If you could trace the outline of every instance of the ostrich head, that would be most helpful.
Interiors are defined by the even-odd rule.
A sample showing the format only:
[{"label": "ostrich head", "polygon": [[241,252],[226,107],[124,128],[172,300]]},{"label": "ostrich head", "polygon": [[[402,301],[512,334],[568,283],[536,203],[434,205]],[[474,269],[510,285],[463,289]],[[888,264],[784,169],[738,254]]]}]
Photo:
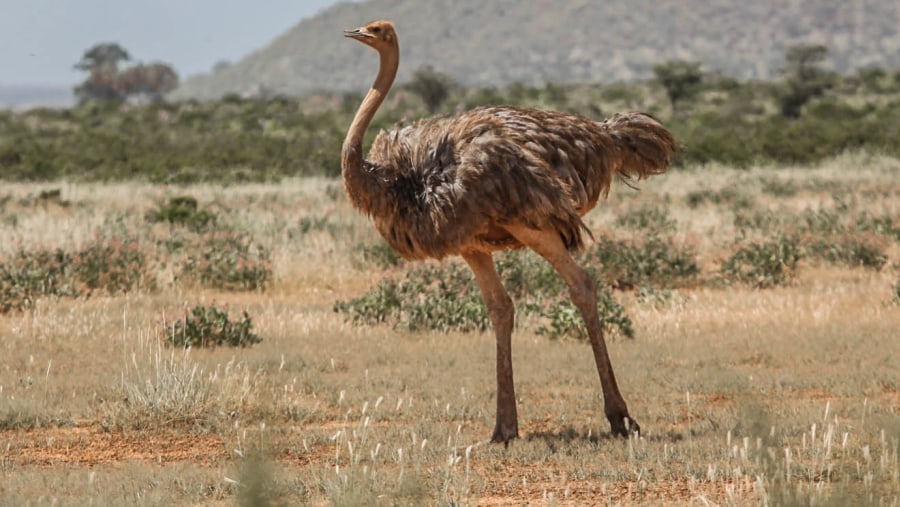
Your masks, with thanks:
[{"label": "ostrich head", "polygon": [[344,30],[345,37],[353,38],[381,52],[385,50],[393,48],[397,46],[397,38],[394,26],[390,21],[382,20],[371,22],[362,27],[352,30]]}]

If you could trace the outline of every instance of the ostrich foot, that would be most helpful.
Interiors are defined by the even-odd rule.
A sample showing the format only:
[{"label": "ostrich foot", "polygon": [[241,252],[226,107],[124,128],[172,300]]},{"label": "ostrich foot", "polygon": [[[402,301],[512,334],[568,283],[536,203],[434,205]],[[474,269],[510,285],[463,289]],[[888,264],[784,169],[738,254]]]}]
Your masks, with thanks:
[{"label": "ostrich foot", "polygon": [[626,413],[624,414],[609,415],[607,416],[611,426],[611,432],[613,436],[620,436],[628,438],[632,433],[640,437],[640,425],[630,416]]},{"label": "ostrich foot", "polygon": [[506,446],[512,440],[519,438],[517,425],[516,421],[511,424],[501,424],[498,420],[491,440],[492,443],[502,443]]}]

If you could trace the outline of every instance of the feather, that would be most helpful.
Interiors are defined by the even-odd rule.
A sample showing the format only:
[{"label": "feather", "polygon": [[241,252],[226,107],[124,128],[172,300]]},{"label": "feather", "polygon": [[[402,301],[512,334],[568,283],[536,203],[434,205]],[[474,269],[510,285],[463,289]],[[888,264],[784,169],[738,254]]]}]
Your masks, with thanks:
[{"label": "feather", "polygon": [[424,120],[376,136],[368,160],[386,183],[379,191],[387,197],[379,207],[364,208],[384,237],[402,256],[409,258],[444,257],[474,246],[489,251],[520,246],[503,228],[504,224],[521,223],[533,228],[557,230],[570,250],[581,248],[590,233],[580,217],[595,206],[601,196],[607,195],[614,174],[628,181],[664,172],[670,164],[676,144],[670,133],[650,116],[642,113],[617,114],[602,124],[574,114],[506,106],[476,108],[453,117]]}]

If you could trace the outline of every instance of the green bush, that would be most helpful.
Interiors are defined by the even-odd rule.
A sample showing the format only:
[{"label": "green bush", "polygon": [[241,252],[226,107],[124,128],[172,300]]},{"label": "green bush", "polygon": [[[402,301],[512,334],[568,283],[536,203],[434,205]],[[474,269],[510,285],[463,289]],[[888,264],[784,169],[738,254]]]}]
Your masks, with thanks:
[{"label": "green bush", "polygon": [[784,237],[779,239],[762,243],[752,243],[741,248],[723,263],[721,267],[721,274],[726,282],[736,282],[748,284],[758,288],[765,288],[787,284],[792,280],[801,256],[799,241],[792,237]]},{"label": "green bush", "polygon": [[672,238],[665,238],[653,234],[642,240],[615,240],[605,236],[598,238],[596,242],[587,252],[585,257],[589,265],[594,267],[599,277],[614,287],[624,289],[647,285],[662,287],[684,286],[694,281],[700,271],[693,248],[676,244]]},{"label": "green bush", "polygon": [[833,209],[819,208],[807,208],[798,213],[786,209],[772,210],[743,210],[736,213],[733,224],[739,229],[751,229],[765,231],[779,230],[785,233],[827,237],[858,231],[900,239],[900,229],[895,226],[891,214],[873,215],[864,211],[857,214],[847,204],[840,204]]},{"label": "green bush", "polygon": [[[340,151],[346,128],[359,101],[359,95],[343,100],[337,95],[329,108],[321,98],[256,100],[227,97],[219,101],[201,102],[193,101],[122,108],[95,104],[60,110],[47,108],[0,115],[0,179],[40,181],[61,179],[97,181],[135,179],[170,183],[267,181],[283,177],[316,175],[337,176],[340,172]],[[900,115],[900,98],[896,86],[873,102],[864,90],[834,88],[823,96],[812,98],[787,119],[778,110],[785,82],[728,82],[725,93],[712,93],[664,121],[680,142],[679,163],[697,165],[715,162],[737,167],[771,163],[812,164],[852,149],[900,157],[900,132],[895,121]],[[587,100],[583,88],[550,84],[540,88],[511,85],[505,89],[493,88],[454,90],[444,103],[464,103],[468,107],[489,104],[525,103],[559,109],[576,109],[596,117],[600,112],[594,101],[603,98],[603,107],[658,109],[652,98],[641,104],[635,102],[643,90],[659,88],[650,81],[635,85],[610,85],[596,90]],[[400,100],[383,108],[373,123],[372,130],[393,126],[399,119],[426,116],[425,106],[417,101]],[[709,90],[717,85],[710,79]]]},{"label": "green bush", "polygon": [[205,230],[216,223],[216,215],[208,210],[198,209],[198,202],[195,197],[187,196],[178,196],[170,199],[168,203],[148,212],[145,218],[152,223],[165,222],[182,225],[196,231]]},{"label": "green bush", "polygon": [[683,147],[678,155],[683,163],[704,164],[716,162],[738,167],[749,167],[763,158],[753,122],[739,115],[734,115],[724,107],[723,110],[705,111],[690,115],[675,117],[667,124]]},{"label": "green bush", "polygon": [[[542,311],[542,315],[547,324],[538,328],[536,332],[554,339],[567,337],[582,340],[588,339],[587,331],[579,310],[568,300],[558,301]],[[622,306],[614,300],[612,294],[606,287],[598,291],[598,310],[603,327],[608,331],[616,330],[628,338],[634,338],[633,324]]]},{"label": "green bush", "polygon": [[[739,229],[752,229],[790,236],[794,245],[803,250],[802,255],[831,263],[880,269],[886,264],[888,257],[886,253],[888,238],[894,238],[897,232],[890,215],[875,216],[865,212],[854,215],[850,207],[841,203],[834,209],[805,209],[798,214],[787,210],[742,212],[735,214],[734,224]],[[748,253],[748,257],[736,262],[752,262]]]},{"label": "green bush", "polygon": [[760,230],[767,231],[784,228],[787,222],[793,219],[783,212],[777,212],[769,210],[763,210],[755,209],[753,210],[740,210],[736,212],[733,221],[735,228],[739,230]]},{"label": "green bush", "polygon": [[166,345],[181,347],[212,347],[225,345],[235,347],[245,347],[262,342],[261,338],[252,332],[252,322],[248,312],[244,310],[239,319],[232,320],[226,308],[220,308],[215,305],[198,305],[189,310],[185,309],[184,317],[169,323],[164,323],[164,336]]},{"label": "green bush", "polygon": [[805,239],[804,244],[805,254],[810,257],[823,260],[827,262],[855,267],[863,267],[876,270],[880,270],[888,261],[886,242],[872,235],[860,235],[845,234],[834,236],[812,236]]},{"label": "green bush", "polygon": [[232,291],[248,291],[264,289],[272,277],[270,254],[263,246],[253,243],[249,236],[231,231],[217,231],[202,235],[190,250],[180,269],[179,279],[198,283],[204,287]]},{"label": "green bush", "polygon": [[373,266],[383,269],[391,267],[397,266],[402,262],[402,258],[383,240],[378,240],[373,243],[357,243],[352,249],[356,254],[354,259],[357,266],[361,268]]},{"label": "green bush", "polygon": [[20,249],[13,254],[11,258],[0,261],[0,314],[15,310],[22,310],[32,307],[37,298],[46,296],[61,297],[74,297],[79,294],[73,275],[73,260],[71,254],[61,249],[29,251]]},{"label": "green bush", "polygon": [[[306,175],[338,175],[340,170],[338,156],[347,122],[346,115],[330,111],[307,114],[299,100],[247,101],[224,101],[218,102],[151,105],[124,109],[89,105],[66,110],[36,110],[10,116],[9,127],[0,132],[0,178],[16,180],[43,180],[63,178],[81,180],[139,179],[172,183],[265,181],[283,176]],[[395,120],[389,113],[381,122]]]},{"label": "green bush", "polygon": [[326,229],[328,225],[328,221],[327,217],[321,216],[308,215],[299,218],[298,225],[300,234],[306,234],[313,231],[321,231]]},{"label": "green bush", "polygon": [[660,206],[645,206],[634,210],[630,210],[618,216],[615,221],[616,225],[625,228],[635,230],[645,230],[656,233],[667,232],[674,231],[677,226],[677,221],[671,218],[668,208]]},{"label": "green bush", "polygon": [[798,220],[799,223],[798,230],[800,232],[817,235],[829,235],[843,232],[846,228],[842,216],[846,214],[846,210],[816,209],[806,208],[801,214]]},{"label": "green bush", "polygon": [[738,189],[738,187],[733,185],[728,185],[719,190],[702,190],[692,191],[687,194],[686,199],[688,206],[693,209],[698,207],[706,203],[711,203],[717,205],[724,205],[734,210],[749,209],[753,207],[754,203],[753,197]]},{"label": "green bush", "polygon": [[114,238],[112,239],[98,239],[77,252],[72,258],[72,267],[75,278],[90,290],[103,290],[111,294],[125,292],[136,288],[155,289],[155,275],[149,265],[149,256],[138,240],[126,238]]},{"label": "green bush", "polygon": [[355,323],[373,324],[390,321],[396,326],[411,330],[436,330],[444,332],[486,330],[489,326],[489,318],[471,273],[466,266],[456,263],[447,263],[439,266],[427,265],[408,270],[402,280],[383,280],[376,289],[360,297],[344,302],[337,302],[334,307],[335,311],[348,314],[348,318]]},{"label": "green bush", "polygon": [[[406,271],[401,279],[385,279],[373,290],[355,299],[335,302],[334,311],[345,314],[349,322],[370,325],[385,323],[411,331],[426,330],[469,332],[487,330],[490,326],[490,319],[480,292],[470,270],[464,264],[449,262],[438,265],[425,265]],[[554,338],[565,336],[585,336],[580,315],[568,302],[568,290],[551,266],[534,254],[510,251],[497,259],[498,272],[517,306],[520,317],[532,315],[547,324],[538,331]],[[599,291],[599,307],[601,318],[608,329],[617,328],[627,336],[632,336],[631,323],[622,307],[616,303],[606,288]]]},{"label": "green bush", "polygon": [[794,181],[772,177],[764,177],[760,179],[760,184],[762,192],[778,198],[792,197],[799,191],[798,186]]},{"label": "green bush", "polygon": [[401,296],[400,284],[393,280],[382,280],[375,289],[359,297],[346,301],[339,301],[335,303],[333,308],[335,312],[347,314],[347,318],[355,324],[372,325],[388,322],[394,322],[399,318],[403,304],[403,300]]},{"label": "green bush", "polygon": [[496,264],[498,273],[503,280],[506,289],[514,300],[533,300],[553,298],[567,294],[567,289],[563,280],[551,265],[545,260],[533,252],[525,251],[510,251],[496,257]]},{"label": "green bush", "polygon": [[860,231],[869,232],[890,237],[896,240],[900,241],[900,224],[896,224],[893,217],[890,214],[874,215],[867,212],[862,212],[856,217],[855,224],[856,228]]},{"label": "green bush", "polygon": [[636,293],[636,298],[639,303],[650,306],[660,308],[677,302],[683,299],[683,296],[679,297],[672,289],[659,289],[648,286],[640,286]]},{"label": "green bush", "polygon": [[0,314],[15,310],[24,310],[33,306],[36,299],[43,297],[77,297],[87,292],[102,291],[112,294],[129,291],[138,288],[155,289],[155,276],[150,268],[147,253],[138,241],[128,238],[98,239],[73,253],[60,249],[17,250],[9,259],[0,260]]}]

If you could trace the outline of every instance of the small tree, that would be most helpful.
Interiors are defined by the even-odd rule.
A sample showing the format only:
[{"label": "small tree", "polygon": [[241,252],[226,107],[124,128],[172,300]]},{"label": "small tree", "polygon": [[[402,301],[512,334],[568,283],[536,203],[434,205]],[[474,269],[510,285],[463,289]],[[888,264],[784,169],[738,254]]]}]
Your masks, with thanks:
[{"label": "small tree", "polygon": [[117,43],[99,43],[87,50],[80,61],[74,65],[75,69],[89,72],[93,75],[98,74],[115,75],[118,71],[119,62],[131,60],[129,53]]},{"label": "small tree", "polygon": [[802,44],[790,47],[785,54],[786,65],[781,71],[786,80],[786,91],[778,98],[782,114],[790,119],[799,117],[803,106],[814,98],[822,95],[833,83],[833,76],[822,68],[821,63],[827,58],[828,48],[822,45]]},{"label": "small tree", "polygon": [[99,43],[85,51],[80,61],[73,65],[75,69],[88,72],[89,76],[85,81],[74,88],[75,95],[81,103],[92,100],[111,101],[123,99],[121,91],[117,89],[117,80],[120,62],[129,61],[131,57],[126,50],[116,43]]},{"label": "small tree", "polygon": [[121,92],[117,88],[116,75],[96,74],[91,76],[74,88],[74,93],[80,104],[92,101],[112,102],[121,100],[124,98]]},{"label": "small tree", "polygon": [[703,79],[703,74],[700,63],[680,60],[674,60],[652,67],[656,78],[665,89],[673,110],[677,110],[677,104],[682,101],[691,98],[696,94]]},{"label": "small tree", "polygon": [[153,102],[161,102],[164,95],[176,89],[179,83],[179,77],[170,65],[159,62],[148,64],[139,64],[122,71],[117,78],[117,88],[126,96],[146,96]]},{"label": "small tree", "polygon": [[453,80],[447,75],[440,72],[436,71],[430,66],[421,66],[414,72],[413,79],[407,85],[407,89],[419,96],[425,104],[426,108],[430,114],[436,113],[440,107],[448,97],[454,84]]},{"label": "small tree", "polygon": [[89,72],[88,78],[73,89],[80,103],[91,101],[121,101],[131,96],[145,96],[154,102],[159,102],[165,94],[177,88],[179,81],[178,75],[170,65],[160,62],[145,64],[140,63],[120,71],[120,62],[132,60],[127,51],[116,43],[100,43],[87,50],[80,61],[74,65],[75,69]]}]

